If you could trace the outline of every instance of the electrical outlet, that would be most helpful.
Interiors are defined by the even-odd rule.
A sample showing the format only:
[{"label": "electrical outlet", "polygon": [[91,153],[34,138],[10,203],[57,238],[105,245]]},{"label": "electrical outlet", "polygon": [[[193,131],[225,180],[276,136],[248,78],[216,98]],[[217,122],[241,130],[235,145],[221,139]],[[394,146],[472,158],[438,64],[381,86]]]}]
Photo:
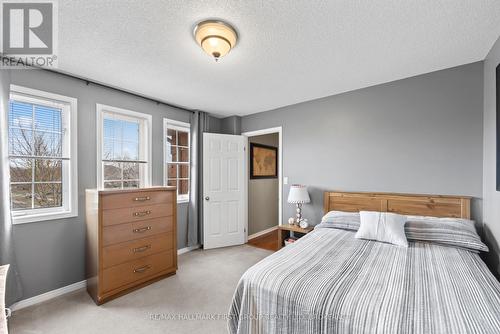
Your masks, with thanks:
[{"label": "electrical outlet", "polygon": [[283,182],[286,186],[288,183],[288,177],[284,177],[283,180]]}]

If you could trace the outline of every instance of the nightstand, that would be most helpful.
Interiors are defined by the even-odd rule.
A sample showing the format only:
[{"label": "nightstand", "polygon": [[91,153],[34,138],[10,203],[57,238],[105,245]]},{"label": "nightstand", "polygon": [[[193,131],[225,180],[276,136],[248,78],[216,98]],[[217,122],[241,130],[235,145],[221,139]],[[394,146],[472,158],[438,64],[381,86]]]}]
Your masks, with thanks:
[{"label": "nightstand", "polygon": [[313,227],[308,227],[304,229],[296,225],[283,224],[278,226],[278,249],[280,249],[283,247],[283,243],[286,238],[286,237],[290,235],[290,232],[295,232],[299,233],[306,234],[313,230],[315,228]]}]

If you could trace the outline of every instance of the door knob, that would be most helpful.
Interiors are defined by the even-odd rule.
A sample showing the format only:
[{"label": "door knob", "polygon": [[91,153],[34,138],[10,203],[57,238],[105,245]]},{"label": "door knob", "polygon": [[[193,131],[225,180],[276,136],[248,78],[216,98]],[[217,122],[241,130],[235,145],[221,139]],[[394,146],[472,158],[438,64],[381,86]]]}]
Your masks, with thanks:
[{"label": "door knob", "polygon": [[205,199],[207,201],[211,200],[210,199],[209,196],[206,196]]}]

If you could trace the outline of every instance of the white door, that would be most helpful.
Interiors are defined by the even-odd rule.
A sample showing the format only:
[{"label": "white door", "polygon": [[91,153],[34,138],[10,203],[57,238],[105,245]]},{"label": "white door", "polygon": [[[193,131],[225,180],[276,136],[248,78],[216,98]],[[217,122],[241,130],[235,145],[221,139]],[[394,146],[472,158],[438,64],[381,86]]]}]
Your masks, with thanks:
[{"label": "white door", "polygon": [[242,136],[204,133],[203,156],[203,189],[204,193],[203,220],[204,248],[208,249],[243,244],[246,240],[247,209],[246,192],[246,174],[245,151],[246,139]]}]

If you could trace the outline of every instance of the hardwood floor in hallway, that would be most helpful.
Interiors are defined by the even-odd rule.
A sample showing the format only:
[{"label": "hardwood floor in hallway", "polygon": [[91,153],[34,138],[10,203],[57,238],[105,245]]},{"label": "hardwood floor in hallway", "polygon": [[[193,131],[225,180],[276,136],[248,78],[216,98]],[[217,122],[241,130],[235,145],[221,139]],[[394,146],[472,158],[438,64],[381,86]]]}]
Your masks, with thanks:
[{"label": "hardwood floor in hallway", "polygon": [[268,233],[253,239],[249,240],[247,244],[251,246],[259,248],[273,251],[277,251],[278,249],[278,230],[275,230]]}]

